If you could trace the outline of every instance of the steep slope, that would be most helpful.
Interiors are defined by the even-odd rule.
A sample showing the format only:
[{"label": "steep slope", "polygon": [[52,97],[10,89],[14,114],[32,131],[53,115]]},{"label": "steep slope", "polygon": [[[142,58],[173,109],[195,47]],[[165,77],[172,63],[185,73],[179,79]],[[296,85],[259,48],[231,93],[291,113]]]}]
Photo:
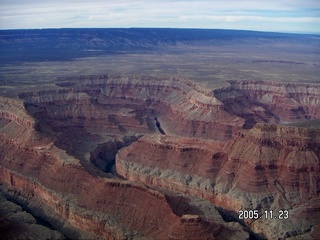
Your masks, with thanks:
[{"label": "steep slope", "polygon": [[303,83],[297,84],[283,83],[279,83],[267,81],[229,81],[230,87],[214,90],[214,96],[224,103],[225,110],[230,113],[242,117],[246,119],[245,128],[251,128],[256,122],[288,123],[302,121],[308,119],[315,119],[320,117],[319,113],[320,107],[320,88],[318,84],[309,84]]},{"label": "steep slope", "polygon": [[31,116],[27,115],[22,101],[15,100],[7,98],[1,97],[0,98],[0,134],[10,134],[10,138],[14,141],[20,143],[27,143],[35,137],[38,137],[34,129],[36,122]]},{"label": "steep slope", "polygon": [[[138,234],[140,227],[144,229],[148,224],[157,225],[150,217],[163,221],[168,218],[176,219],[162,194],[155,191],[148,190],[142,186],[124,182],[96,178],[89,174],[82,168],[77,160],[67,155],[46,141],[31,140],[30,136],[37,135],[33,124],[21,124],[20,118],[12,117],[15,112],[23,119],[31,118],[22,110],[20,102],[3,98],[7,110],[6,119],[2,118],[1,149],[1,163],[0,176],[2,184],[2,190],[21,203],[26,205],[37,214],[46,218],[69,237],[95,237],[100,236],[108,239],[113,236],[121,238],[127,235]],[[143,211],[145,203],[140,202],[141,195],[146,202],[149,196],[151,201],[148,205],[156,204],[158,210],[163,205],[167,210],[163,209],[158,213],[169,215],[158,217],[154,214],[146,215],[141,221],[132,216],[138,213],[147,214]],[[30,133],[25,140],[16,141],[16,136],[12,137],[19,131]],[[94,191],[90,197],[87,193],[89,186],[95,186]],[[149,229],[150,235],[156,229]],[[6,128],[12,124],[16,125],[12,128]],[[161,223],[161,228],[167,225]],[[133,233],[134,229],[138,233]],[[135,197],[138,202],[135,203]],[[119,208],[115,206],[124,206]],[[133,211],[133,205],[136,210]]]},{"label": "steep slope", "polygon": [[[109,130],[114,128],[114,133],[122,135],[126,132],[147,133],[160,132],[160,127],[164,134],[184,136],[193,136],[203,138],[216,138],[221,139],[230,138],[232,130],[240,128],[243,124],[244,120],[231,115],[222,109],[221,102],[214,97],[210,91],[202,89],[190,81],[172,78],[157,78],[145,76],[123,76],[106,75],[102,76],[85,76],[72,78],[58,84],[66,89],[61,90],[45,91],[20,94],[21,98],[25,99],[28,108],[31,113],[36,112],[35,117],[41,121],[48,119],[48,124],[53,125],[55,121],[60,121],[55,125],[62,126],[73,124],[91,128],[90,132],[101,133],[101,125]],[[95,126],[100,126],[97,131]]]},{"label": "steep slope", "polygon": [[[217,142],[195,139],[177,138],[165,136],[144,136],[128,147],[121,150],[117,156],[117,166],[118,172],[130,179],[143,181],[148,184],[168,182],[172,181],[175,185],[171,187],[184,192],[190,192],[200,190],[200,194],[225,193],[235,189],[240,189],[244,192],[259,192],[268,194],[269,191],[277,191],[275,183],[282,185],[288,194],[286,199],[293,205],[299,204],[319,194],[319,178],[316,174],[320,171],[319,164],[319,141],[320,133],[318,129],[308,129],[284,126],[257,124],[254,128],[248,131],[241,131],[235,135],[233,139],[225,144]],[[290,196],[290,192],[295,193]]]},{"label": "steep slope", "polygon": [[[131,132],[142,134],[156,132],[168,135],[203,138],[208,139],[225,140],[231,138],[232,133],[242,128],[251,129],[256,122],[273,123],[290,123],[305,120],[319,118],[320,86],[315,84],[284,84],[269,82],[258,82],[246,81],[242,82],[230,81],[230,87],[211,91],[203,89],[188,80],[164,77],[160,78],[142,76],[100,75],[102,76],[84,76],[59,79],[58,85],[65,88],[61,90],[54,90],[20,94],[21,98],[25,99],[29,111],[41,122],[47,118],[47,125],[59,132],[63,128],[78,126],[86,129],[90,132],[99,135],[107,129],[115,134],[121,135]],[[99,130],[105,125],[105,130]]]},{"label": "steep slope", "polygon": [[[258,209],[261,214],[270,209],[275,213],[282,209],[289,211],[289,220],[246,219],[240,223],[270,239],[310,234],[319,223],[320,129],[298,127],[279,124],[305,122],[319,118],[320,84],[280,84],[271,82],[231,81],[230,87],[211,91],[204,89],[185,79],[162,77],[107,75],[59,78],[54,89],[21,93],[20,97],[23,101],[0,97],[0,171],[1,191],[39,215],[44,216],[61,232],[72,238],[84,237],[91,238],[131,238],[147,237],[159,239],[174,238],[180,235],[190,239],[200,232],[205,237],[220,239],[244,239],[248,236],[239,225],[233,228],[222,220],[209,218],[205,206],[190,207],[193,198],[205,198],[211,202],[210,209],[215,205],[238,219],[238,211]],[[184,210],[172,200],[184,195]],[[183,217],[183,215],[199,215],[200,220],[196,217]],[[233,229],[228,236],[227,230]]]},{"label": "steep slope", "polygon": [[[95,239],[117,239],[146,237],[154,239],[168,239],[168,233],[173,231],[171,226],[180,220],[181,216],[177,215],[168,202],[167,196],[160,191],[146,187],[141,184],[118,179],[102,178],[90,173],[80,164],[79,160],[69,155],[64,151],[55,146],[53,142],[35,128],[35,124],[20,124],[22,121],[12,115],[17,114],[22,119],[31,119],[20,101],[2,98],[6,111],[5,118],[1,118],[0,169],[1,193],[30,210],[34,215],[44,219],[67,237],[74,239],[84,238]],[[225,239],[227,235],[236,240],[239,233],[243,240],[248,236],[239,226],[230,228],[234,231],[231,235],[227,233],[230,226],[224,225],[225,232],[219,233],[218,239]],[[15,134],[21,132],[27,132],[27,138],[22,141]],[[225,224],[221,218],[218,224]],[[12,128],[6,128],[12,124],[16,125]],[[209,232],[213,238],[214,232]]]},{"label": "steep slope", "polygon": [[29,213],[25,211],[18,205],[12,202],[7,200],[0,195],[0,238],[3,239],[63,239],[65,238],[62,234],[57,231],[53,230],[38,223],[36,219]]},{"label": "steep slope", "polygon": [[213,240],[216,238],[213,236],[218,234],[216,233],[220,230],[219,226],[215,226],[207,222],[202,220],[199,216],[195,215],[183,215],[179,222],[173,225],[171,232],[169,234],[169,239],[202,239]]},{"label": "steep slope", "polygon": [[[214,203],[222,207],[237,212],[242,209],[257,209],[262,213],[268,209],[278,210],[283,209],[290,211],[290,219],[284,223],[280,221],[260,220],[250,224],[254,225],[257,231],[262,233],[271,239],[293,235],[310,230],[312,226],[319,224],[319,205],[320,179],[319,175],[320,169],[320,131],[316,129],[307,129],[288,126],[257,124],[254,128],[248,131],[243,130],[236,134],[233,139],[222,145],[221,143],[196,139],[185,139],[162,136],[145,136],[126,148],[119,151],[116,160],[117,172],[129,180],[143,182],[148,185],[162,187],[209,199]],[[307,211],[308,213],[298,215],[302,211]],[[308,212],[308,209],[313,209],[313,212]],[[274,228],[276,223],[279,228]],[[288,227],[288,221],[292,225]],[[305,221],[302,225],[301,219]]]}]

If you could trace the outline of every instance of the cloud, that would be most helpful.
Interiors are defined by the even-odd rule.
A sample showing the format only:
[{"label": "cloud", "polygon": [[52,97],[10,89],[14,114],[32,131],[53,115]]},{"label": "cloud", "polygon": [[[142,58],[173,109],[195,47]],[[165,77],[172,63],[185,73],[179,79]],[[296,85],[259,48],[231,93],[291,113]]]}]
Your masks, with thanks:
[{"label": "cloud", "polygon": [[225,15],[223,16],[184,16],[180,18],[180,19],[184,21],[205,20],[215,21],[228,22],[250,21],[271,22],[279,23],[283,22],[290,23],[320,23],[320,18],[306,17],[301,17],[297,18],[293,17],[273,17],[253,16],[243,16]]},{"label": "cloud", "polygon": [[[270,26],[275,26],[276,29],[275,23],[289,23],[283,26],[288,28],[287,31],[295,31],[297,32],[305,30],[315,32],[320,32],[319,26],[320,12],[320,1],[316,0],[284,0],[272,1],[240,0],[165,0],[161,1],[153,0],[117,0],[119,1],[101,0],[90,1],[84,0],[57,0],[53,1],[27,0],[23,1],[13,0],[0,0],[0,29],[17,28],[50,28],[73,27],[185,27],[214,28],[225,27],[237,29],[241,28],[258,30],[266,30],[266,25],[270,31]],[[262,25],[259,28],[259,23],[271,23]]]}]

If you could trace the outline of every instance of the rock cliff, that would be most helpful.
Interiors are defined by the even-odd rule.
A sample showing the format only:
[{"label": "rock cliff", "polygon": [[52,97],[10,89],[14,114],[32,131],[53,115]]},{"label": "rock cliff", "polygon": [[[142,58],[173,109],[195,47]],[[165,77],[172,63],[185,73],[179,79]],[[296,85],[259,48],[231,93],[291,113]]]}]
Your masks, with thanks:
[{"label": "rock cliff", "polygon": [[[212,92],[201,88],[189,81],[182,79],[163,77],[156,78],[147,76],[124,76],[104,75],[102,76],[87,76],[64,79],[59,79],[62,81],[58,85],[66,88],[62,90],[46,91],[21,94],[21,98],[26,100],[27,103],[33,107],[45,109],[46,118],[54,118],[58,117],[73,120],[78,119],[85,120],[87,119],[101,121],[110,128],[113,124],[119,130],[123,132],[130,131],[146,133],[159,132],[159,128],[155,124],[161,125],[161,128],[165,134],[183,136],[193,136],[203,138],[212,138],[221,139],[230,138],[230,132],[241,127],[245,121],[236,116],[231,115],[222,109],[222,103],[213,96]],[[45,118],[42,115],[40,119]]]},{"label": "rock cliff", "polygon": [[266,81],[229,81],[230,87],[214,90],[214,94],[224,105],[227,112],[242,117],[246,119],[246,128],[251,128],[255,123],[259,122],[282,123],[295,122],[307,119],[319,119],[320,93],[320,88],[318,84],[310,84],[302,83],[298,84],[286,83],[281,83]]},{"label": "rock cliff", "polygon": [[39,224],[39,219],[36,219],[29,213],[16,204],[0,196],[0,235],[1,239],[65,239],[65,237],[57,231],[53,230],[48,227]]},{"label": "rock cliff", "polygon": [[[1,194],[13,200],[31,211],[34,216],[44,219],[63,235],[43,229],[48,235],[57,236],[64,236],[74,239],[84,238],[95,239],[118,239],[147,237],[153,239],[169,239],[168,233],[172,231],[172,225],[180,221],[181,217],[169,203],[166,194],[161,191],[149,188],[141,184],[118,179],[98,177],[96,172],[91,172],[77,159],[69,155],[63,150],[57,147],[48,136],[54,138],[43,125],[31,124],[20,124],[21,120],[16,117],[8,117],[17,114],[23,119],[30,118],[26,110],[22,108],[21,102],[16,100],[10,100],[11,108],[5,105],[9,114],[2,115],[1,121],[0,150],[0,168]],[[243,240],[249,235],[239,226],[233,227],[218,218],[219,224],[213,226],[223,226],[224,232],[208,232],[211,237],[216,233],[219,239],[237,239],[239,235]],[[24,140],[17,137],[20,132],[29,132]],[[9,227],[8,219],[1,221]],[[205,223],[211,226],[213,223],[205,219]],[[233,229],[232,234],[228,233],[229,229]],[[7,127],[14,123],[14,127]],[[200,205],[198,212],[202,211]],[[189,213],[187,209],[182,212]],[[20,234],[33,234],[25,232]],[[98,147],[97,152],[101,151]]]},{"label": "rock cliff", "polygon": [[[74,122],[77,126],[94,124],[95,121],[99,126],[104,125],[109,129],[114,127],[114,131],[123,133],[130,131],[144,133],[160,132],[169,135],[221,140],[230,139],[233,133],[242,128],[249,129],[256,123],[260,122],[267,123],[290,123],[305,120],[319,118],[320,87],[316,84],[284,84],[271,82],[237,81],[230,81],[230,87],[211,91],[202,88],[187,80],[177,78],[140,76],[98,75],[60,78],[58,85],[65,89],[59,90],[53,90],[20,94],[21,97],[41,115],[38,119],[49,119],[51,124],[54,120]],[[61,125],[60,121],[57,125]]]},{"label": "rock cliff", "polygon": [[169,234],[169,239],[199,239],[214,240],[217,233],[220,229],[220,227],[219,226],[215,226],[207,222],[202,220],[199,216],[195,215],[183,215],[178,223],[176,223],[172,226],[172,230]]},{"label": "rock cliff", "polygon": [[[227,215],[253,231],[269,239],[315,235],[319,225],[320,147],[320,133],[318,128],[290,126],[285,124],[307,123],[311,119],[319,119],[320,86],[316,84],[283,84],[270,82],[230,81],[230,87],[211,91],[204,89],[185,79],[164,77],[107,75],[97,76],[93,75],[57,79],[56,87],[43,91],[24,92],[19,95],[22,101],[0,97],[0,177],[2,194],[29,208],[35,216],[43,216],[61,233],[70,238],[94,238],[117,239],[146,237],[158,239],[194,238],[225,239],[245,239],[249,236],[237,222],[234,227],[220,218],[226,210]],[[291,216],[285,222],[278,219],[269,220],[264,218],[239,220],[237,212],[242,209],[250,210],[257,209],[262,214],[267,210],[278,211],[285,208]],[[206,199],[210,203],[194,205],[194,198]],[[220,213],[210,210],[211,215],[206,212],[215,206],[221,207]],[[183,208],[173,199],[183,197]],[[209,217],[215,214],[220,216],[216,218]]]},{"label": "rock cliff", "polygon": [[[209,199],[215,204],[227,209],[237,212],[242,209],[257,209],[262,212],[267,209],[279,210],[287,208],[290,212],[290,219],[285,223],[277,221],[272,222],[259,220],[250,224],[271,239],[293,234],[299,220],[305,219],[305,224],[300,224],[301,232],[309,231],[312,225],[318,224],[319,218],[318,204],[320,188],[320,180],[319,176],[320,168],[320,134],[319,129],[312,129],[289,126],[258,124],[249,131],[243,130],[234,135],[233,139],[225,143],[195,139],[184,139],[165,136],[145,136],[125,149],[120,150],[117,156],[116,163],[118,173],[130,180],[143,182],[148,185],[154,185]],[[296,214],[306,208],[306,204],[315,211],[308,214]],[[274,223],[282,227],[281,231],[272,230]],[[307,220],[311,215],[315,217],[311,222]],[[289,220],[292,226],[287,228]]]},{"label": "rock cliff", "polygon": [[[122,181],[96,178],[89,174],[81,167],[75,164],[58,161],[51,152],[40,153],[34,149],[22,148],[4,140],[5,144],[1,144],[1,152],[7,152],[5,156],[1,154],[1,163],[0,176],[3,191],[21,204],[25,205],[36,214],[46,219],[69,238],[89,238],[120,239],[137,235],[166,238],[166,234],[156,229],[169,229],[170,224],[177,219],[168,205],[165,198],[160,192],[149,190],[141,185]],[[145,211],[145,205],[150,206],[150,211]],[[157,209],[162,216],[152,213]],[[8,150],[12,151],[10,156]]]}]

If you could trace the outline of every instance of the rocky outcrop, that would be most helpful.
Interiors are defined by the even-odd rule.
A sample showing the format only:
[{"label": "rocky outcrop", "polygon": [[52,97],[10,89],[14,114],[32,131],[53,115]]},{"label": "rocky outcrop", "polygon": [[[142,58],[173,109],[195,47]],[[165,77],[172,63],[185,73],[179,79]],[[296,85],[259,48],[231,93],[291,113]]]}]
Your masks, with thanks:
[{"label": "rocky outcrop", "polygon": [[119,174],[132,181],[138,181],[143,182],[148,185],[154,185],[202,197],[207,196],[211,196],[214,188],[214,179],[212,176],[216,175],[220,168],[221,163],[226,159],[226,155],[218,150],[221,150],[220,143],[193,139],[184,139],[166,136],[156,135],[158,136],[144,136],[130,146],[119,151],[116,157],[116,167]]},{"label": "rocky outcrop", "polygon": [[14,122],[20,125],[30,127],[34,127],[35,125],[35,121],[31,116],[27,115],[22,101],[15,100],[3,97],[0,97],[0,118],[2,119],[6,119]]},{"label": "rocky outcrop", "polygon": [[320,87],[318,84],[296,83],[282,83],[266,81],[229,81],[230,87],[214,90],[215,97],[224,103],[226,111],[232,114],[242,117],[246,119],[246,128],[250,128],[257,122],[283,123],[294,122],[310,119],[318,119],[320,110]]},{"label": "rocky outcrop", "polygon": [[320,133],[318,129],[311,129],[288,126],[257,124],[254,128],[248,131],[241,131],[236,134],[233,139],[223,145],[219,142],[207,141],[196,139],[184,139],[165,136],[146,136],[119,152],[116,163],[119,173],[131,180],[139,180],[149,184],[158,184],[171,181],[176,183],[166,187],[186,192],[198,191],[203,195],[207,192],[208,196],[214,192],[226,193],[233,188],[241,189],[248,192],[269,192],[276,181],[290,192],[288,189],[294,187],[290,190],[296,193],[292,200],[292,204],[297,204],[317,195],[320,191],[319,187],[320,179],[316,176],[320,169],[319,161],[320,157]]},{"label": "rocky outcrop", "polygon": [[216,236],[219,231],[221,227],[217,226],[214,225],[202,220],[200,216],[194,215],[183,215],[178,223],[176,223],[172,226],[172,230],[171,231],[168,235],[170,240],[171,239],[200,239],[213,240],[217,239],[213,236]]},{"label": "rocky outcrop", "polygon": [[[310,129],[285,126],[265,125],[259,124],[248,132],[241,133],[226,145],[226,149],[231,159],[236,159],[242,163],[244,159],[252,166],[258,179],[256,186],[249,186],[250,190],[262,191],[274,189],[274,187],[282,193],[285,201],[288,201],[289,207],[301,204],[311,198],[319,195],[320,190],[319,186],[320,180],[317,175],[320,171],[320,134],[319,129]],[[244,178],[238,186],[243,188],[249,182],[249,178]],[[243,171],[238,174],[245,174],[247,171]]]},{"label": "rocky outcrop", "polygon": [[[278,124],[319,118],[319,84],[280,84],[271,82],[231,81],[230,87],[212,91],[204,90],[188,80],[165,77],[99,75],[58,79],[55,89],[23,93],[19,96],[25,101],[0,98],[0,177],[2,193],[30,209],[34,213],[45,217],[57,229],[70,238],[131,238],[148,237],[158,239],[176,238],[180,236],[219,239],[245,239],[247,235],[239,224],[233,228],[219,220],[209,218],[203,206],[191,207],[192,198],[203,198],[222,208],[237,216],[237,211],[241,209],[257,209],[262,213],[266,210],[288,209],[291,218],[286,221],[259,219],[246,219],[240,223],[270,239],[292,237],[305,234],[311,235],[319,222],[320,150],[319,129],[298,127]],[[171,193],[185,195],[184,209],[171,201],[174,197],[168,197]],[[116,171],[112,165],[115,157]],[[226,235],[231,228],[232,235]]]},{"label": "rocky outcrop", "polygon": [[[177,219],[168,205],[164,196],[156,191],[149,190],[141,185],[120,181],[96,178],[87,173],[84,169],[73,164],[61,164],[52,156],[40,154],[33,150],[27,150],[8,143],[5,145],[1,144],[1,153],[5,148],[14,150],[14,154],[5,156],[1,154],[1,162],[0,177],[3,191],[22,204],[25,205],[35,213],[46,219],[69,238],[94,238],[101,237],[105,239],[121,239],[126,237],[141,236],[145,235],[156,238],[165,238],[166,236],[156,229],[169,229],[171,222]],[[150,211],[145,211],[145,205],[150,206]],[[154,212],[157,208],[162,216],[158,215]]]},{"label": "rocky outcrop", "polygon": [[90,127],[96,129],[95,125],[105,125],[109,132],[113,127],[115,133],[133,132],[146,133],[161,132],[162,134],[220,140],[230,139],[233,133],[242,128],[251,129],[256,122],[269,123],[287,123],[318,118],[320,97],[319,96],[320,86],[315,84],[283,84],[271,82],[237,81],[230,81],[230,87],[215,90],[211,92],[198,86],[191,82],[183,79],[164,77],[108,75],[93,75],[64,78],[60,78],[58,85],[65,88],[60,90],[51,90],[38,92],[24,93],[19,96],[26,101],[29,111],[37,113],[33,115],[40,121],[48,118],[48,124],[66,125],[66,121],[78,126]]},{"label": "rocky outcrop", "polygon": [[[141,184],[118,179],[98,177],[96,173],[86,168],[78,160],[57,147],[41,130],[45,126],[29,126],[28,124],[20,125],[14,122],[15,119],[1,119],[0,152],[0,189],[2,194],[30,210],[34,216],[43,219],[68,238],[77,239],[118,239],[147,237],[153,239],[167,239],[172,225],[179,221],[180,217],[168,202],[166,195],[160,191],[149,188]],[[241,236],[244,240],[248,235],[238,226],[232,234],[228,234],[229,225],[224,225],[225,232],[220,233],[220,239],[225,239],[227,235],[232,239],[238,239],[237,236]],[[28,138],[20,141],[15,134],[19,125],[20,131],[29,132]],[[108,147],[108,143],[99,147],[92,153],[92,157],[104,151],[104,147]],[[6,218],[3,223],[10,227],[11,222]],[[12,128],[6,128],[11,124],[17,124]],[[55,236],[59,233],[46,232]],[[23,114],[27,119],[28,115],[24,110]],[[210,220],[204,219],[209,224],[213,224]],[[128,143],[130,139],[124,139]],[[223,226],[223,221],[219,220]],[[38,229],[46,230],[40,227]]]},{"label": "rocky outcrop", "polygon": [[124,137],[122,141],[117,140],[113,141],[109,141],[105,143],[101,144],[100,144],[91,152],[90,153],[90,162],[98,168],[105,172],[111,172],[116,175],[114,167],[115,163],[115,157],[119,150],[129,145],[138,139],[139,138],[133,137],[129,138]]},{"label": "rocky outcrop", "polygon": [[[179,215],[168,202],[167,198],[163,193],[133,182],[95,177],[86,172],[81,166],[68,162],[63,159],[58,160],[54,154],[47,151],[43,153],[36,149],[22,148],[4,140],[0,146],[1,153],[12,153],[0,156],[1,161],[0,176],[2,194],[6,195],[25,206],[35,215],[44,219],[69,238],[117,239],[147,237],[153,239],[169,239],[168,233],[175,234],[176,230],[171,228],[181,219]],[[249,235],[239,226],[226,225],[221,219],[218,223],[223,225],[223,231],[212,231],[222,227],[207,220],[203,220],[205,224],[205,233],[213,238],[218,233],[217,239],[246,239]],[[186,212],[190,211],[187,206]],[[189,236],[193,237],[191,231]]]},{"label": "rocky outcrop", "polygon": [[[289,209],[292,213],[301,211],[307,203],[317,210],[318,204],[314,201],[319,200],[320,184],[319,174],[320,170],[320,133],[318,129],[301,128],[289,126],[257,124],[254,128],[248,131],[243,130],[236,134],[233,139],[224,144],[217,142],[200,140],[175,138],[166,136],[146,136],[124,149],[120,150],[117,156],[116,163],[118,173],[130,180],[143,182],[148,185],[159,186],[193,195],[207,198],[217,205],[237,212],[242,209],[257,209],[262,212],[266,209]],[[311,215],[317,216],[318,210],[307,216],[305,224],[300,226],[300,232],[291,233],[294,228],[299,228],[296,223],[298,219],[290,215],[293,227],[291,228],[276,221],[279,226],[283,227],[282,231],[269,230],[275,226],[269,222],[265,228],[256,227],[257,232],[261,232],[270,238],[283,237],[287,234],[298,234],[310,230],[313,224],[319,224],[316,220],[308,222],[307,218]],[[265,221],[260,220],[255,222],[256,226],[265,224]]]},{"label": "rocky outcrop", "polygon": [[[36,119],[53,118],[62,117],[71,121],[78,121],[86,122],[83,120],[100,121],[99,124],[107,125],[109,130],[114,124],[122,134],[126,131],[131,131],[145,133],[159,132],[160,131],[170,135],[189,136],[220,139],[230,138],[230,133],[234,130],[239,128],[243,125],[244,121],[237,117],[231,115],[222,109],[221,102],[214,97],[210,91],[203,89],[189,81],[181,79],[164,77],[159,78],[144,76],[126,76],[105,75],[101,76],[83,76],[65,79],[59,79],[62,81],[58,85],[64,87],[69,87],[69,89],[28,93],[21,94],[20,97],[26,100],[28,107],[42,108],[41,115]],[[157,128],[156,124],[161,124],[161,130]]]},{"label": "rocky outcrop", "polygon": [[24,210],[18,205],[6,199],[1,196],[0,199],[0,235],[1,239],[66,239],[63,235],[57,231],[38,223],[42,219],[36,219],[29,213]]},{"label": "rocky outcrop", "polygon": [[38,141],[43,143],[40,144],[45,144],[44,139],[40,137],[40,136],[35,129],[36,125],[36,120],[31,117],[27,112],[22,101],[6,98],[4,97],[0,97],[0,139],[3,135],[12,142],[19,144],[28,145],[32,144],[33,141]]}]

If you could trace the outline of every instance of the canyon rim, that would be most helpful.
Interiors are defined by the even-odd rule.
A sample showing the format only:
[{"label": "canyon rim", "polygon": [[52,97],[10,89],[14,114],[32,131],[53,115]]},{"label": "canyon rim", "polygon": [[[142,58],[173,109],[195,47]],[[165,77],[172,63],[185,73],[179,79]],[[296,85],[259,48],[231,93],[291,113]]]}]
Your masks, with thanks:
[{"label": "canyon rim", "polygon": [[[0,31],[4,54],[1,58],[0,140],[0,229],[2,238],[88,239],[318,239],[320,226],[320,90],[317,57],[312,51],[302,54],[294,46],[306,47],[306,40],[318,47],[318,36],[232,31],[156,29],[83,29],[57,30],[30,30]],[[186,69],[194,64],[202,70],[196,74]],[[139,63],[140,69],[136,69],[136,63],[145,59],[144,65]],[[296,80],[308,75],[308,82]],[[283,47],[286,52],[272,56]],[[267,46],[272,53],[262,52]],[[248,74],[248,67],[256,68]],[[186,77],[177,76],[186,71]],[[215,52],[216,57],[207,57]]]}]

